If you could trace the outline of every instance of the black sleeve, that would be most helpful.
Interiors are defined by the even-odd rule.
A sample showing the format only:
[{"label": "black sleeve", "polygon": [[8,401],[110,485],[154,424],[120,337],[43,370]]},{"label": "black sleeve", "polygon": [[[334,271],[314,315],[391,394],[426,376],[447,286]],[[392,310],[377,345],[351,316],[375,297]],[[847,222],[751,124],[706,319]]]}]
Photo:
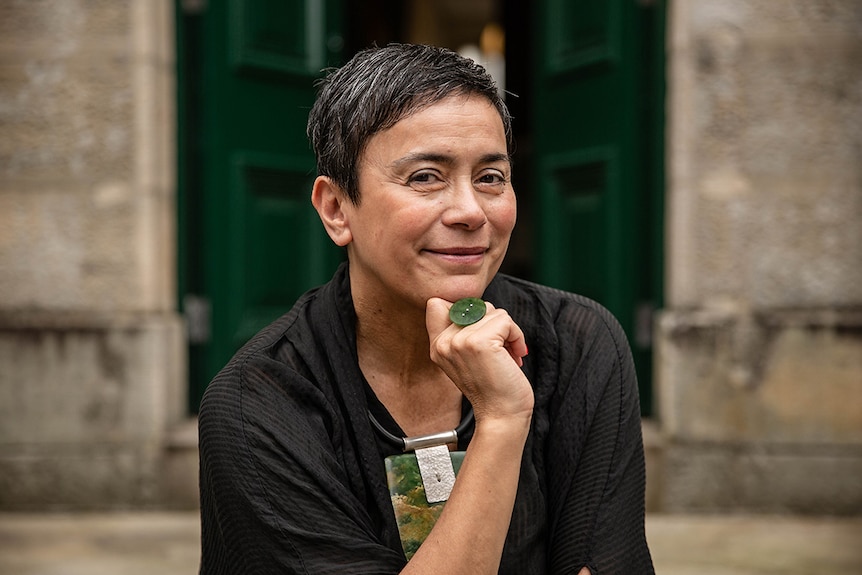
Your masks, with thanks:
[{"label": "black sleeve", "polygon": [[224,574],[396,574],[404,565],[404,556],[379,542],[364,502],[351,487],[355,479],[346,471],[337,437],[342,437],[339,421],[319,390],[279,364],[259,359],[235,365],[216,378],[207,390],[199,415],[201,478],[202,556],[200,572],[205,575]]},{"label": "black sleeve", "polygon": [[590,313],[591,321],[576,319],[580,326],[592,323],[589,330],[579,329],[581,341],[565,343],[570,349],[561,349],[562,362],[560,366],[565,385],[560,388],[557,406],[551,415],[548,460],[554,468],[549,474],[550,508],[559,510],[553,519],[550,553],[550,572],[556,574],[576,574],[584,566],[589,567],[593,575],[638,575],[654,573],[644,531],[645,469],[637,382],[629,346],[621,327],[605,309],[597,308]]}]

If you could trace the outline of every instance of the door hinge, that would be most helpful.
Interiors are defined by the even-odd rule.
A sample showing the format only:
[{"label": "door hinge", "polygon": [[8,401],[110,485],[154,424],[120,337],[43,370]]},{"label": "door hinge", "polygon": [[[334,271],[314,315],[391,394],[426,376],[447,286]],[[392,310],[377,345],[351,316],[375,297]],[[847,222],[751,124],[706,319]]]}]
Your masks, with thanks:
[{"label": "door hinge", "polygon": [[636,346],[642,349],[646,349],[652,347],[655,310],[655,305],[649,301],[642,301],[637,304],[635,311],[635,329],[634,338]]},{"label": "door hinge", "polygon": [[208,297],[195,294],[186,294],[183,299],[183,307],[187,330],[188,343],[197,345],[209,343],[211,336],[211,303]]},{"label": "door hinge", "polygon": [[181,6],[182,10],[185,14],[194,15],[203,13],[207,7],[207,0],[181,0]]}]

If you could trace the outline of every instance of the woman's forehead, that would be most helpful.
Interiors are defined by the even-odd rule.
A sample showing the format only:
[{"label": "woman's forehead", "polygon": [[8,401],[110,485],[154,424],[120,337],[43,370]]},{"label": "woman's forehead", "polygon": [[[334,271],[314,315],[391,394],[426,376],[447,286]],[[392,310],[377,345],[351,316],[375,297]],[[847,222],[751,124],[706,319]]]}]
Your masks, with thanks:
[{"label": "woman's forehead", "polygon": [[366,145],[374,143],[378,145],[406,145],[412,148],[436,139],[461,138],[480,140],[498,140],[503,152],[506,152],[507,144],[503,121],[494,105],[486,97],[473,95],[469,96],[460,95],[448,97],[417,109],[401,118],[391,126],[372,135]]}]

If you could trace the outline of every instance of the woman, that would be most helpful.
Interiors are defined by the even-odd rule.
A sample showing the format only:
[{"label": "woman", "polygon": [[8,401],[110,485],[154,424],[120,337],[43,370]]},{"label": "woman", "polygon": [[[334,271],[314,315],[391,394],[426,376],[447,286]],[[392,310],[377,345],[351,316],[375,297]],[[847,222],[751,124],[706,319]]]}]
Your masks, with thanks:
[{"label": "woman", "polygon": [[[309,136],[319,162],[311,199],[330,238],[347,251],[348,261],[327,284],[304,295],[289,312],[250,341],[210,384],[200,410],[202,573],[529,573],[618,574],[653,573],[643,530],[644,464],[635,376],[624,334],[607,311],[587,299],[498,274],[517,215],[511,181],[511,118],[484,69],[448,50],[423,46],[395,45],[364,51],[326,78],[309,118]],[[384,459],[403,451],[403,439],[457,429],[459,433],[445,435],[449,450],[465,452],[454,486],[444,487],[442,512],[418,550],[406,545],[405,519],[396,520]],[[486,300],[486,315],[471,325],[455,325],[448,312],[455,301],[470,297]],[[432,450],[438,464],[441,446],[416,449],[419,466]],[[427,475],[423,480],[427,493],[436,488]]]}]

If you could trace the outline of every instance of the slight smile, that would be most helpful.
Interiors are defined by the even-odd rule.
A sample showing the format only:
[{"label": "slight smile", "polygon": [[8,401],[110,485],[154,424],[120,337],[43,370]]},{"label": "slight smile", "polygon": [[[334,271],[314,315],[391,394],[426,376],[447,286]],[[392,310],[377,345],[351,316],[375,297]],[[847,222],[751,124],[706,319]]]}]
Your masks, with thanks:
[{"label": "slight smile", "polygon": [[439,248],[422,250],[428,253],[454,263],[465,264],[473,264],[481,262],[488,249],[484,247],[453,247],[449,248]]}]

